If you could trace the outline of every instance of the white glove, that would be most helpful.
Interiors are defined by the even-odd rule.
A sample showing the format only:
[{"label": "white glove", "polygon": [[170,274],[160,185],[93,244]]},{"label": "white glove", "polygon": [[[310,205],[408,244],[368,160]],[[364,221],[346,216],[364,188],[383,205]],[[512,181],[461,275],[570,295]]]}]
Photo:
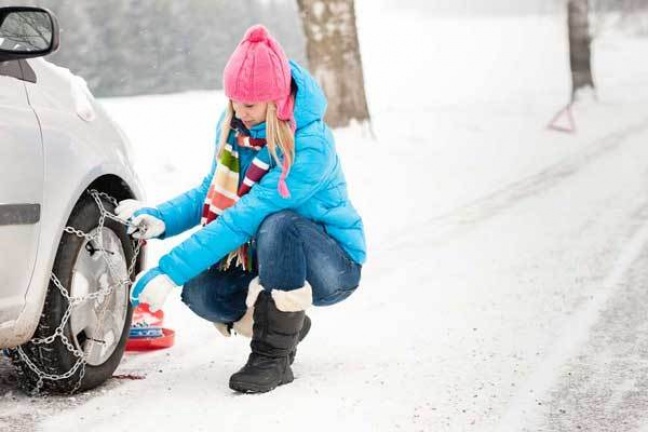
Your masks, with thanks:
[{"label": "white glove", "polygon": [[127,233],[136,239],[149,239],[158,237],[163,234],[166,228],[159,211],[154,207],[148,205],[144,202],[132,199],[128,199],[120,202],[118,206],[115,210],[116,216],[121,219],[130,223]]},{"label": "white glove", "polygon": [[156,267],[153,269],[141,272],[137,276],[133,284],[131,291],[131,301],[134,307],[141,303],[148,303],[150,311],[154,312],[160,309],[173,289],[178,286],[166,275]]},{"label": "white glove", "polygon": [[165,224],[161,219],[149,214],[140,214],[131,220],[131,226],[128,228],[127,233],[136,239],[147,239],[156,238],[163,234],[165,230]]},{"label": "white glove", "polygon": [[143,202],[138,200],[130,199],[119,201],[119,205],[116,207],[115,212],[116,216],[126,221],[131,218],[136,211],[149,206]]}]

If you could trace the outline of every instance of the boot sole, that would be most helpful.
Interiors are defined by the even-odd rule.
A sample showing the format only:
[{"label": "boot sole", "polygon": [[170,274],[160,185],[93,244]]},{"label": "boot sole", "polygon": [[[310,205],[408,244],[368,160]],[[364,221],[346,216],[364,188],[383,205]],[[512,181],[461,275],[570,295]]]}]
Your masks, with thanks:
[{"label": "boot sole", "polygon": [[294,377],[284,377],[284,379],[278,384],[271,387],[266,387],[259,385],[256,383],[242,381],[230,380],[229,385],[230,389],[242,393],[250,394],[257,393],[265,393],[273,390],[279,386],[290,383],[294,381]]}]

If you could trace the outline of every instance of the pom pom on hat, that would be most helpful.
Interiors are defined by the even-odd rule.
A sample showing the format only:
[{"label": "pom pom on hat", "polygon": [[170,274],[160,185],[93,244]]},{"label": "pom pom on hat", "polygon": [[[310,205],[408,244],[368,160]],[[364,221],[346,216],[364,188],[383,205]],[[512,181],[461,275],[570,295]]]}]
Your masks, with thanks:
[{"label": "pom pom on hat", "polygon": [[247,40],[251,42],[261,42],[265,40],[269,39],[269,34],[266,28],[262,25],[254,25],[247,30],[243,39],[243,40]]}]

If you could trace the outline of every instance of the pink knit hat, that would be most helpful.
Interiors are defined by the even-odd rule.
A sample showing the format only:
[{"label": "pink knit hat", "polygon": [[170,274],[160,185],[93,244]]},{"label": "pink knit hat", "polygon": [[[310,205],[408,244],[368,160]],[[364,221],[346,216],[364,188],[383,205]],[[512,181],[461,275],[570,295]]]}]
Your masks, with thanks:
[{"label": "pink knit hat", "polygon": [[294,130],[295,126],[293,113],[294,109],[294,100],[291,96],[291,78],[290,65],[282,47],[269,33],[263,25],[256,25],[249,28],[241,41],[229,59],[223,74],[223,85],[226,96],[236,101],[252,103],[273,101],[276,105],[278,118],[285,121],[289,121]]}]

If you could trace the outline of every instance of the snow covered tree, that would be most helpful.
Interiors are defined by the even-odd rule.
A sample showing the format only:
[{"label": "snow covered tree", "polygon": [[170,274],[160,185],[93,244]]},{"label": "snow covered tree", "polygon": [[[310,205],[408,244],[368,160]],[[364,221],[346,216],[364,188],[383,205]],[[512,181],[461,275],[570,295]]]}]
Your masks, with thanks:
[{"label": "snow covered tree", "polygon": [[570,64],[572,80],[572,93],[571,98],[573,102],[577,96],[578,90],[589,87],[594,90],[594,85],[591,68],[591,37],[589,27],[589,9],[588,0],[568,0],[568,30],[570,57]]},{"label": "snow covered tree", "polygon": [[352,119],[359,121],[370,121],[364,86],[364,78],[357,34],[354,0],[297,0],[306,39],[306,51],[310,70],[323,88],[329,102],[326,119],[329,124],[334,127],[347,126]]}]

